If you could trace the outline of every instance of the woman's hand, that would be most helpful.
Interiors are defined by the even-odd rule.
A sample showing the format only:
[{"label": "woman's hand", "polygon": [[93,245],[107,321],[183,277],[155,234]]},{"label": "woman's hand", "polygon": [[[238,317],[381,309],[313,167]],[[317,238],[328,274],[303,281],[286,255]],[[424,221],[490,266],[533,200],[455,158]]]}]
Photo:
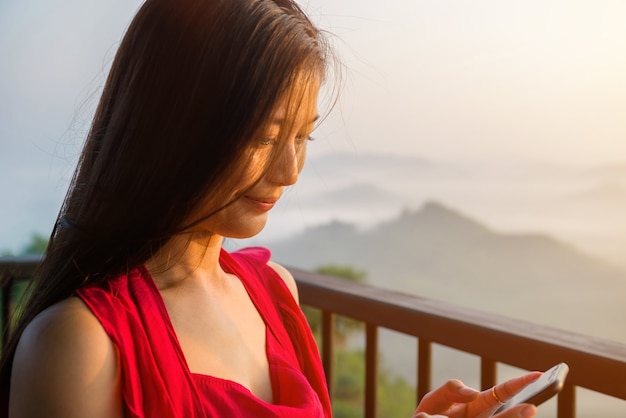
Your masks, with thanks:
[{"label": "woman's hand", "polygon": [[[451,380],[439,388],[427,394],[419,404],[413,418],[489,418],[501,406],[501,402],[506,402],[523,388],[541,376],[541,372],[533,372],[507,381],[487,390],[480,392],[466,386],[460,380]],[[528,404],[520,404],[496,415],[492,418],[530,418],[536,415],[536,406]]]}]

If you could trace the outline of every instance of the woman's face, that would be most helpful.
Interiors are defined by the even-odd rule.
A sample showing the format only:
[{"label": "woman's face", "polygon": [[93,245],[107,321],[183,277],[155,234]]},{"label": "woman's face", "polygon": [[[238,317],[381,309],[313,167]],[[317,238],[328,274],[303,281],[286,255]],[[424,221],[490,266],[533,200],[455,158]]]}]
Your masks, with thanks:
[{"label": "woman's face", "polygon": [[285,106],[280,106],[273,114],[268,127],[260,139],[251,145],[251,156],[248,163],[243,167],[239,183],[245,192],[232,203],[198,226],[204,231],[230,238],[249,238],[259,233],[266,225],[268,213],[280,198],[286,187],[295,184],[305,162],[307,143],[317,118],[317,93],[320,87],[314,86],[315,91],[307,92],[304,106],[300,106],[294,111],[288,112]]}]

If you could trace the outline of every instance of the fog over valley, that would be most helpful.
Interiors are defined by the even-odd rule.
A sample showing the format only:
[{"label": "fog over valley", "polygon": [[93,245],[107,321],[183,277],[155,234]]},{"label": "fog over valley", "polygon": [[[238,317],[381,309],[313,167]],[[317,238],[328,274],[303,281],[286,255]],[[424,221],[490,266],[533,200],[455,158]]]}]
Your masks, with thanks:
[{"label": "fog over valley", "polygon": [[312,157],[307,163],[298,184],[288,191],[271,214],[268,225],[258,238],[270,243],[276,239],[294,234],[308,227],[337,220],[363,228],[394,218],[404,211],[419,209],[425,202],[436,201],[472,217],[497,231],[505,233],[536,233],[547,234],[571,245],[584,252],[619,266],[626,267],[626,217],[626,164],[605,166],[557,165],[524,161],[519,159],[509,161],[439,162],[413,157],[406,157],[390,154],[361,154],[354,152]]}]

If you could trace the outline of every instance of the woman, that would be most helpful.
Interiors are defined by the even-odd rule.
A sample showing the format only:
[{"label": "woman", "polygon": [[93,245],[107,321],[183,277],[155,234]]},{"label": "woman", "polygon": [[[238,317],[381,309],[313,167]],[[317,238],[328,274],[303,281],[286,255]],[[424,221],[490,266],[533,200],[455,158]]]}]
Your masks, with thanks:
[{"label": "woman", "polygon": [[[298,305],[295,280],[282,266],[269,261],[269,251],[257,247],[229,254],[221,248],[223,237],[244,238],[258,234],[285,187],[295,184],[304,161],[307,141],[317,119],[317,96],[331,57],[322,35],[292,0],[147,0],[134,18],[118,50],[74,176],[28,302],[2,358],[1,374],[3,391],[2,415],[13,417],[180,417],[241,416],[328,417],[332,413],[316,346]],[[488,416],[500,403],[538,376],[532,373],[480,394],[454,380],[428,395],[418,407],[417,417],[435,413],[458,417]],[[534,416],[534,406],[521,406],[498,417]]]}]

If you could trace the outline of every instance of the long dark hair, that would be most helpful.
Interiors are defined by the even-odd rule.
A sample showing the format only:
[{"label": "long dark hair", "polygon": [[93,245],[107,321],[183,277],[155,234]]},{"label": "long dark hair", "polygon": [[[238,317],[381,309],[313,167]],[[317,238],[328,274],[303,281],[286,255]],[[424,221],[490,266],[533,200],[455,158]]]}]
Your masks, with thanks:
[{"label": "long dark hair", "polygon": [[245,163],[245,155],[279,101],[284,99],[299,81],[324,79],[328,66],[328,49],[325,38],[292,0],[147,0],[133,19],[119,47],[102,94],[93,122],[42,263],[34,279],[31,296],[2,354],[0,376],[3,389],[8,391],[12,362],[18,340],[27,324],[44,309],[72,295],[79,288],[105,281],[144,263],[172,237],[190,226],[184,224],[198,204],[208,205],[207,217],[228,204],[235,186],[238,167]]}]

